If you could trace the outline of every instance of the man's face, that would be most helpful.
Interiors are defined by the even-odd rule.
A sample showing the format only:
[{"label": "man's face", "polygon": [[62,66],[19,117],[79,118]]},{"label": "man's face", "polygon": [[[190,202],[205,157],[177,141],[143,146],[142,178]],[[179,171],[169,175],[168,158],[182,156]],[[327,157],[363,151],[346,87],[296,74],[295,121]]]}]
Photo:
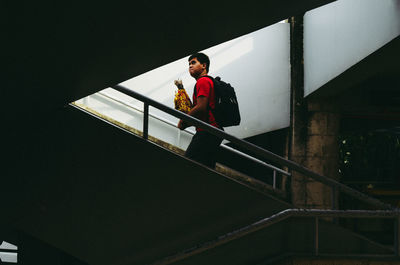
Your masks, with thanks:
[{"label": "man's face", "polygon": [[195,78],[200,76],[206,68],[206,64],[202,64],[196,59],[198,58],[193,58],[193,59],[189,61],[189,72],[192,77],[196,77]]}]

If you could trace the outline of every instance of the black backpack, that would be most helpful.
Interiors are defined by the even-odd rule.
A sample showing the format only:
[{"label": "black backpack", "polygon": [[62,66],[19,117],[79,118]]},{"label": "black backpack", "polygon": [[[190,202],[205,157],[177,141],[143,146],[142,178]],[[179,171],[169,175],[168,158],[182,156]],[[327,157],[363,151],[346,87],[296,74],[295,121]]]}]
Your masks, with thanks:
[{"label": "black backpack", "polygon": [[[238,103],[234,89],[230,84],[223,81],[218,76],[214,78],[210,76],[205,76],[212,80],[214,85],[215,95],[215,109],[211,109],[215,117],[217,124],[223,127],[235,126],[239,125],[241,120]],[[195,93],[197,93],[197,89],[195,87]]]}]

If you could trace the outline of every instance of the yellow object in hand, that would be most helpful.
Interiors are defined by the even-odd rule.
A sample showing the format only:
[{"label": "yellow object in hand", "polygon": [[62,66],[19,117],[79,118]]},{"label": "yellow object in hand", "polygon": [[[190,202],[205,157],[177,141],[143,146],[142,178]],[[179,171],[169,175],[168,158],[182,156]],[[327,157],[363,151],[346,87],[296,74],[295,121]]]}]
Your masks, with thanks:
[{"label": "yellow object in hand", "polygon": [[175,108],[175,109],[183,112],[187,114],[192,108],[193,106],[191,101],[185,89],[184,88],[181,80],[175,80],[174,84],[178,87],[178,91],[176,91],[174,100]]}]

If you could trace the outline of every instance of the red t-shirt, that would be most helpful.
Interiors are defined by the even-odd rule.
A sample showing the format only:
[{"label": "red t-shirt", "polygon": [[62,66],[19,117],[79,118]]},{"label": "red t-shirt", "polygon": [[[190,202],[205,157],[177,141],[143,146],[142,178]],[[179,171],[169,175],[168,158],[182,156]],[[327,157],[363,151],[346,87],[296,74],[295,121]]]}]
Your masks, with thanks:
[{"label": "red t-shirt", "polygon": [[[217,123],[216,124],[215,118],[211,110],[215,108],[215,98],[214,85],[211,79],[203,76],[198,79],[195,88],[197,91],[197,95],[196,97],[196,93],[193,93],[193,104],[196,105],[197,103],[197,97],[201,96],[204,96],[208,98],[208,115],[203,116],[205,117],[200,117],[201,120],[208,123],[213,126],[220,128]],[[200,131],[205,130],[198,127],[196,127],[196,131]]]}]

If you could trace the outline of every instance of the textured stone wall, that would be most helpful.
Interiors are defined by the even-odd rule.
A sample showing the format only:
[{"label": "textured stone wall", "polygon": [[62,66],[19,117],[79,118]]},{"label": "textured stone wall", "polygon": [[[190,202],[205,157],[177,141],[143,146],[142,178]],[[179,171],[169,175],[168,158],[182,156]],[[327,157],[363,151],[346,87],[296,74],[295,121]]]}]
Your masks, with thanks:
[{"label": "textured stone wall", "polygon": [[[335,104],[319,100],[315,102],[305,102],[306,108],[306,115],[294,116],[294,119],[301,119],[305,126],[302,137],[295,135],[292,141],[292,159],[302,165],[319,174],[325,176],[338,180],[339,176],[338,169],[339,149],[338,136],[340,124],[340,114],[335,111],[336,107]],[[331,198],[331,188],[314,180],[294,172],[292,180],[292,202],[298,207],[327,209],[331,208],[332,203]]]},{"label": "textured stone wall", "polygon": [[[308,101],[308,108],[307,133],[306,143],[305,166],[315,172],[328,177],[338,180],[339,177],[338,170],[339,148],[338,137],[340,121],[340,114],[335,112],[335,104],[324,102],[315,103]],[[331,188],[318,182],[310,180],[306,182],[306,193],[307,191],[306,205],[313,208],[330,208],[332,204],[331,199]]]}]

